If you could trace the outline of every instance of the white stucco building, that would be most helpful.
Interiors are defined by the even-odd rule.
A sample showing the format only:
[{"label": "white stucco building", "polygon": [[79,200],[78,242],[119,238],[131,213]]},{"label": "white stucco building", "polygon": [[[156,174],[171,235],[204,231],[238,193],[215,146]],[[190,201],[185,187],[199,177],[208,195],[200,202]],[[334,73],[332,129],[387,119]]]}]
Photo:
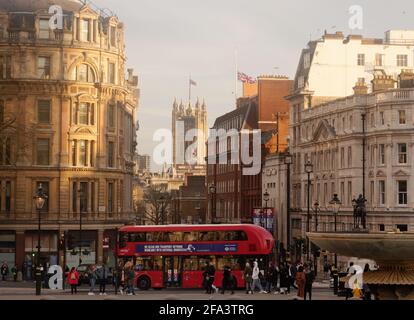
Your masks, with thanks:
[{"label": "white stucco building", "polygon": [[[318,220],[319,231],[334,231],[334,221],[329,202],[336,193],[342,202],[337,228],[341,230],[352,230],[353,222],[352,200],[362,194],[363,168],[363,136],[366,140],[365,186],[368,214],[368,229],[376,231],[390,231],[396,229],[412,232],[414,228],[414,191],[414,114],[412,110],[414,105],[414,31],[388,31],[384,39],[367,39],[355,35],[344,38],[343,33],[325,34],[321,40],[310,42],[308,48],[303,50],[297,71],[294,90],[288,99],[291,103],[290,150],[293,156],[291,208],[302,215],[302,234],[304,238],[307,227],[307,176],[304,165],[309,159],[313,165],[311,192],[311,206],[318,200],[321,210]],[[315,231],[315,219],[312,211],[310,229]],[[365,114],[365,136],[363,130],[362,114]]]}]

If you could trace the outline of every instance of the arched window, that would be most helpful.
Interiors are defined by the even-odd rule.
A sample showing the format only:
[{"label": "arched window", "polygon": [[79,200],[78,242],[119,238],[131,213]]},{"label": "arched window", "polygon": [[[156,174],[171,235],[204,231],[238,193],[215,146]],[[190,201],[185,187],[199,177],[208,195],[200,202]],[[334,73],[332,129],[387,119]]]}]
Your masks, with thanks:
[{"label": "arched window", "polygon": [[93,70],[89,65],[85,64],[81,64],[76,67],[72,76],[72,79],[77,81],[84,82],[95,83],[95,74]]}]

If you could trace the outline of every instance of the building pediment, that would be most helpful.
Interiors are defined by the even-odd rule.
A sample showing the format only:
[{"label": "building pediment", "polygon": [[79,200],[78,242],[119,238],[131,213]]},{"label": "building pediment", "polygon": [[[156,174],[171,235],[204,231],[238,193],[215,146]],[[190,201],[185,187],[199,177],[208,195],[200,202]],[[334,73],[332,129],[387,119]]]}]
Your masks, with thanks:
[{"label": "building pediment", "polygon": [[382,170],[378,170],[377,175],[377,177],[386,177],[386,175]]},{"label": "building pediment", "polygon": [[98,13],[93,10],[90,6],[90,5],[87,4],[81,8],[79,12],[82,16],[88,15],[89,16],[98,16]]},{"label": "building pediment", "polygon": [[83,127],[72,127],[70,131],[70,133],[72,136],[76,135],[80,136],[89,135],[96,135],[96,134],[91,128]]},{"label": "building pediment", "polygon": [[336,137],[336,133],[335,128],[332,127],[326,119],[323,119],[318,125],[313,135],[313,141],[315,142],[320,141],[324,141],[329,140]]},{"label": "building pediment", "polygon": [[409,176],[409,173],[404,170],[399,170],[395,172],[394,172],[393,176],[400,177],[405,177]]},{"label": "building pediment", "polygon": [[86,93],[81,93],[77,95],[76,96],[76,100],[79,101],[86,101],[95,100],[98,98],[96,97]]}]

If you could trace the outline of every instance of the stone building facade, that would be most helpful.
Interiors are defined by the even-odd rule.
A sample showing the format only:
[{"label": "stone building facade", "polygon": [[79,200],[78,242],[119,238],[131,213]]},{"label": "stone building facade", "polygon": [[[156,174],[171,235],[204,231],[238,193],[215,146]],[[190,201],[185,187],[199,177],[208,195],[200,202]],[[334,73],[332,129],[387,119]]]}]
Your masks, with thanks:
[{"label": "stone building facade", "polygon": [[[53,2],[63,8],[63,29],[51,30],[48,24],[50,18],[48,1],[17,1],[0,3],[0,103],[0,122],[8,124],[2,127],[0,134],[2,139],[0,168],[1,194],[0,233],[0,260],[4,258],[21,268],[33,263],[37,244],[37,214],[33,199],[37,189],[41,184],[49,199],[41,212],[42,224],[41,257],[43,263],[76,265],[79,245],[79,222],[81,213],[83,222],[82,247],[87,250],[82,258],[84,263],[107,261],[112,254],[109,248],[103,249],[103,245],[112,237],[115,229],[133,220],[132,185],[136,144],[135,127],[139,95],[137,78],[130,68],[125,79],[126,59],[124,37],[124,26],[115,15],[105,13],[80,2],[71,0],[57,0]],[[67,245],[59,248],[58,244],[63,238]]]},{"label": "stone building facade", "polygon": [[[412,201],[410,193],[412,165],[411,161],[413,125],[411,108],[412,102],[412,70],[414,66],[412,51],[414,44],[412,40],[413,31],[390,30],[383,39],[369,39],[356,35],[345,36],[340,32],[325,35],[319,40],[310,42],[302,52],[296,73],[294,88],[287,98],[290,102],[290,142],[289,149],[293,157],[291,195],[292,211],[299,213],[302,218],[301,226],[303,240],[307,229],[307,176],[304,165],[308,160],[314,165],[311,177],[310,194],[311,207],[317,200],[320,205],[318,231],[334,231],[334,218],[329,204],[334,194],[338,194],[342,204],[336,230],[353,230],[353,211],[352,200],[363,193],[363,140],[366,139],[365,184],[365,195],[367,202],[369,230],[388,231],[398,228],[402,231],[409,231],[413,229],[412,210]],[[315,214],[311,208],[310,231],[315,230]]]},{"label": "stone building facade", "polygon": [[179,105],[175,99],[172,110],[172,132],[173,144],[172,149],[173,153],[172,158],[172,167],[174,175],[185,175],[192,174],[205,176],[206,172],[205,164],[206,148],[206,142],[208,135],[207,106],[204,100],[202,104],[198,98],[194,107],[190,101],[187,107],[181,102]]}]

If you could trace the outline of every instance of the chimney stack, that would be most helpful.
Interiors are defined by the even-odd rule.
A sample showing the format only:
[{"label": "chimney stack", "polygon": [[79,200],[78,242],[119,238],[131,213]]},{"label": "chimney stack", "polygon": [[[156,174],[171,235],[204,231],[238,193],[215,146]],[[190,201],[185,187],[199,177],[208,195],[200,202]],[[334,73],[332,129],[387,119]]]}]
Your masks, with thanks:
[{"label": "chimney stack", "polygon": [[368,94],[368,88],[365,82],[365,79],[361,79],[357,81],[355,87],[353,87],[354,93],[356,95],[364,95]]},{"label": "chimney stack", "polygon": [[373,92],[388,90],[396,88],[395,87],[395,81],[392,76],[387,76],[383,70],[381,75],[374,75],[374,79],[372,80]]}]

